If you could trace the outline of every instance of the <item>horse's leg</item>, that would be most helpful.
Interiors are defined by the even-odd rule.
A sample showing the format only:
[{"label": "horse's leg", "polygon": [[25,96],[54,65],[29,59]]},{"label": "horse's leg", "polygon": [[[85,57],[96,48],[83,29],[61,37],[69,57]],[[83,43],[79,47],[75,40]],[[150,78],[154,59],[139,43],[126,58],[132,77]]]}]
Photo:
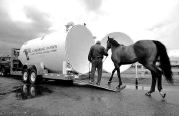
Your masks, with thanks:
[{"label": "horse's leg", "polygon": [[162,90],[162,76],[161,71],[158,77],[158,84],[157,84],[159,92]]},{"label": "horse's leg", "polygon": [[154,92],[155,92],[156,81],[156,77],[155,73],[151,71],[152,78],[152,82],[150,90],[144,95],[151,96],[151,93]]},{"label": "horse's leg", "polygon": [[151,93],[155,91],[156,80],[157,78],[158,84],[158,89],[160,94],[164,99],[166,95],[167,94],[163,92],[162,89],[162,74],[160,70],[153,64],[151,65],[146,65],[146,69],[147,68],[151,71],[152,75],[152,82],[150,92],[149,90],[146,94],[147,96],[151,96]]},{"label": "horse's leg", "polygon": [[160,94],[162,97],[163,98],[167,97],[166,96],[166,93],[162,91],[162,74],[160,70],[160,75],[158,77],[158,83],[157,87],[158,85],[158,90]]},{"label": "horse's leg", "polygon": [[[155,85],[156,82],[156,78],[158,83],[157,84],[158,90],[160,94],[162,97],[163,98],[167,97],[166,96],[166,93],[162,91],[162,72],[158,69],[156,65],[152,66],[155,68],[156,72],[157,73],[154,73],[155,82],[154,83],[152,80],[151,90],[149,92],[151,93],[155,91],[155,87],[156,83]],[[152,79],[153,81],[153,77],[152,75]]]},{"label": "horse's leg", "polygon": [[157,78],[160,74],[160,72],[157,68],[153,63],[148,64],[150,63],[146,64],[147,65],[144,64],[145,67],[151,71],[152,76],[152,80],[151,89],[144,95],[151,96],[151,93],[155,91],[156,81]]},{"label": "horse's leg", "polygon": [[111,84],[113,77],[114,74],[116,70],[116,68],[114,68],[112,72],[111,76],[108,82],[108,84]]},{"label": "horse's leg", "polygon": [[119,65],[115,65],[115,68],[117,71],[118,78],[119,82],[119,86],[118,84],[117,88],[120,88],[122,84],[122,82],[120,74],[120,66]]}]

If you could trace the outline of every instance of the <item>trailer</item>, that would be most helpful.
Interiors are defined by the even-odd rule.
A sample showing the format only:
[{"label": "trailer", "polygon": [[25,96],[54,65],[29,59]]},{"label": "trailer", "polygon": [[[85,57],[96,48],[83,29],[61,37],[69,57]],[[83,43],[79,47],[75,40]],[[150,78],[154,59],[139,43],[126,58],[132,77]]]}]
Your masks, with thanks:
[{"label": "trailer", "polygon": [[22,80],[24,83],[28,83],[35,84],[37,83],[44,78],[47,79],[73,80],[80,77],[80,75],[88,73],[89,71],[88,53],[90,49],[90,48],[94,43],[93,35],[92,34],[86,26],[87,25],[69,25],[71,26],[65,27],[69,28],[65,30],[65,28],[51,33],[38,38],[33,39],[26,42],[22,45],[20,49],[14,48],[11,51],[11,55],[4,57],[0,57],[0,73],[2,76],[15,75],[20,75],[22,76]]}]

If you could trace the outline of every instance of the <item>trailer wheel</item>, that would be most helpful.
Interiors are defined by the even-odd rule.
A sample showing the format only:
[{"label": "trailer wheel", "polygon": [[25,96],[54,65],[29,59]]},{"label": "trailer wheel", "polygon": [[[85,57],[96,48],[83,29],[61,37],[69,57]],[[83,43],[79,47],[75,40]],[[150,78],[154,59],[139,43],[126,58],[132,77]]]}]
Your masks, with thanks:
[{"label": "trailer wheel", "polygon": [[37,73],[35,69],[30,69],[30,73],[29,77],[31,85],[32,84],[36,84],[37,82]]},{"label": "trailer wheel", "polygon": [[29,80],[29,74],[27,69],[24,69],[22,77],[23,82],[27,83]]}]

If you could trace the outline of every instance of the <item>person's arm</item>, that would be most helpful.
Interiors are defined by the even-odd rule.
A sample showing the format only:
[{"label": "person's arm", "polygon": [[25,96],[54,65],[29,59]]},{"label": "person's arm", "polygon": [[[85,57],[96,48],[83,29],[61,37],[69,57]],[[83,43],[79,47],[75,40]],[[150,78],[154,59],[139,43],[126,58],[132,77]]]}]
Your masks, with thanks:
[{"label": "person's arm", "polygon": [[103,46],[103,55],[108,56],[108,54],[105,48]]}]

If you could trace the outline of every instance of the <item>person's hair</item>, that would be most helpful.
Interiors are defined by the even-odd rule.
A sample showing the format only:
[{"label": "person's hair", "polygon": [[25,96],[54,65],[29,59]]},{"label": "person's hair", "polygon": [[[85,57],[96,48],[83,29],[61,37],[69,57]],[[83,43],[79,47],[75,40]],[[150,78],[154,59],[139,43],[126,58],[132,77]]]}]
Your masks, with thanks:
[{"label": "person's hair", "polygon": [[101,43],[102,42],[98,41],[95,43],[100,45]]}]

